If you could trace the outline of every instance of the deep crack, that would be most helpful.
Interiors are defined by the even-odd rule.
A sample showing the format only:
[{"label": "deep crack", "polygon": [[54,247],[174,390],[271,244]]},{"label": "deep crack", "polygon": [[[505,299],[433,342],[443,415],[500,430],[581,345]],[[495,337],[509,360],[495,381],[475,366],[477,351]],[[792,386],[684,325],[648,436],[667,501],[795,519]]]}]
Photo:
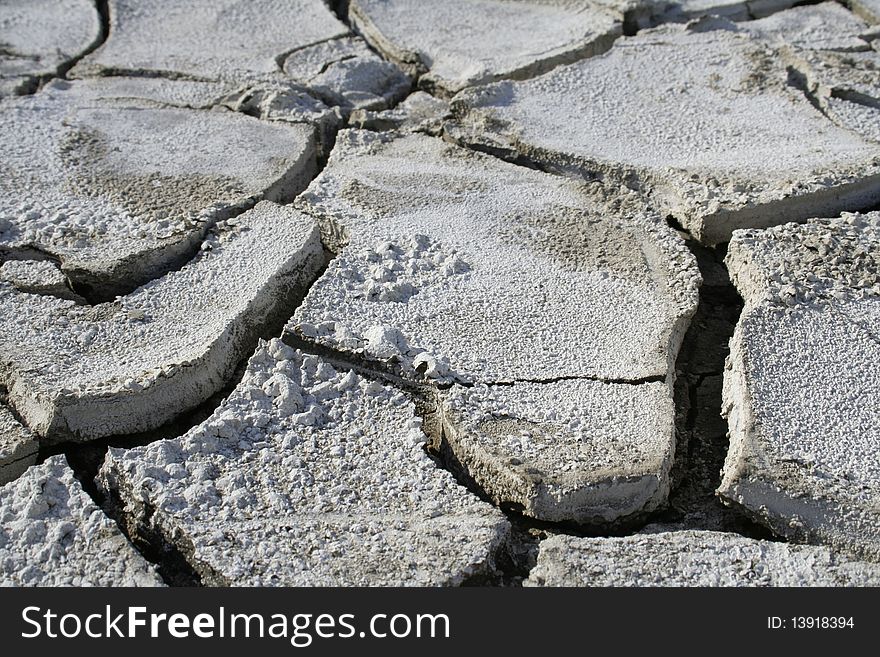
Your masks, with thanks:
[{"label": "deep crack", "polygon": [[652,522],[678,530],[709,530],[736,533],[747,537],[774,540],[773,533],[723,504],[714,494],[721,480],[721,470],[728,451],[727,423],[721,415],[722,403],[722,382],[729,344],[744,303],[730,280],[723,261],[726,250],[726,244],[713,249],[689,242],[688,246],[694,252],[704,280],[697,311],[686,334],[676,362],[676,380],[675,393],[677,445],[672,487],[667,508],[654,514]]}]

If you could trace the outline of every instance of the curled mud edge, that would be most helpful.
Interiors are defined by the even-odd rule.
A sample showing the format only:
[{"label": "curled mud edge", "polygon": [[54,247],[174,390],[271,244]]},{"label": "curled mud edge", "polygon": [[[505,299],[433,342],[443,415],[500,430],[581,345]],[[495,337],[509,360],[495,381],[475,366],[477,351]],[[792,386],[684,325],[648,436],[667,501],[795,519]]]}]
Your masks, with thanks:
[{"label": "curled mud edge", "polygon": [[[184,342],[170,350],[159,349],[151,360],[149,352],[139,365],[147,373],[142,383],[122,386],[111,377],[130,376],[137,368],[105,372],[84,375],[85,386],[55,394],[46,393],[47,382],[38,377],[34,380],[24,377],[21,371],[33,357],[26,350],[3,364],[0,374],[7,383],[10,402],[44,444],[73,441],[86,441],[111,435],[142,432],[164,424],[185,409],[196,406],[209,397],[230,378],[238,361],[252,350],[267,328],[281,326],[291,309],[300,303],[311,284],[325,267],[327,260],[319,241],[317,228],[304,223],[285,236],[294,253],[275,253],[267,268],[253,281],[243,281],[237,262],[249,241],[231,241],[229,262],[223,260],[223,247],[219,260],[203,259],[175,279],[163,279],[153,288],[143,288],[127,299],[136,306],[143,304],[159,316],[139,341],[149,345],[149,339],[168,341],[175,317],[191,310],[202,312],[198,299],[187,299],[177,308],[176,288],[221,266],[228,266],[241,298],[230,297],[230,303],[214,313],[197,315],[212,324],[206,330],[195,334],[206,342],[190,347]],[[252,227],[257,237],[286,217],[293,220],[282,207],[267,204],[256,207]],[[129,328],[125,320],[115,320],[102,339],[112,341],[89,367],[95,369],[101,357],[111,359],[113,355],[113,336]],[[109,306],[106,310],[117,315],[126,308]],[[63,312],[66,307],[62,306],[51,312]],[[79,382],[72,378],[70,388]]]},{"label": "curled mud edge", "polygon": [[[100,489],[96,483],[96,478],[110,447],[129,449],[180,436],[210,417],[228,395],[236,388],[245,372],[245,366],[258,340],[270,338],[280,332],[287,318],[286,311],[278,311],[262,329],[259,335],[252,340],[253,344],[236,367],[233,375],[223,388],[197,407],[185,410],[159,428],[145,433],[113,436],[85,443],[61,443],[43,447],[36,458],[37,463],[41,463],[53,455],[63,453],[79,482],[98,507],[115,522],[123,533],[146,560],[157,565],[159,573],[168,586],[202,586],[202,575],[190,565],[191,561],[186,555],[192,555],[192,545],[183,540],[179,543],[167,539],[149,522],[154,514],[145,502],[140,513],[130,513],[122,506],[120,493],[114,485]],[[299,289],[293,303],[298,307],[308,289]],[[321,275],[330,259],[330,254],[325,251],[323,255],[323,265],[317,275]]]},{"label": "curled mud edge", "polygon": [[[135,254],[114,264],[113,269],[104,271],[98,276],[86,269],[71,265],[66,265],[63,258],[59,258],[62,270],[69,280],[72,291],[92,305],[110,301],[119,296],[125,296],[140,287],[169,273],[180,270],[197,256],[202,242],[213,227],[222,222],[234,219],[251,210],[261,201],[271,201],[282,205],[289,204],[304,189],[319,172],[314,148],[305,148],[300,159],[292,163],[286,172],[272,186],[261,193],[213,212],[203,219],[197,231],[188,234],[184,239]],[[314,147],[314,137],[311,141]]]}]

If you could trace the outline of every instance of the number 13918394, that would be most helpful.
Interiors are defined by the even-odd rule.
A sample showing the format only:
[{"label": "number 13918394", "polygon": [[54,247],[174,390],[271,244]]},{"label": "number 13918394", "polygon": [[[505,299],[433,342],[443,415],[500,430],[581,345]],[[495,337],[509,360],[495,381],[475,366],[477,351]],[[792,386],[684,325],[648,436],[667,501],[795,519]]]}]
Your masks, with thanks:
[{"label": "number 13918394", "polygon": [[767,619],[767,629],[793,629],[797,630],[812,629],[830,630],[833,629],[853,629],[855,626],[854,617],[850,616],[795,616],[789,617],[769,616]]}]

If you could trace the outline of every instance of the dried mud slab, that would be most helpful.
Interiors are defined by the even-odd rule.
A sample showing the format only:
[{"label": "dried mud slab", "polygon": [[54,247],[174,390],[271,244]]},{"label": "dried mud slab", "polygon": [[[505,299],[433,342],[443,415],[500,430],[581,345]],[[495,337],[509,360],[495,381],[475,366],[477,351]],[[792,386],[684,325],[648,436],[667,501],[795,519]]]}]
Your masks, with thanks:
[{"label": "dried mud slab", "polygon": [[103,45],[78,65],[79,74],[127,75],[131,74],[174,75],[203,80],[218,80],[272,74],[280,71],[279,58],[291,52],[322,41],[346,36],[348,31],[321,0],[252,0],[246,3],[235,0],[191,0],[183,4],[172,0],[109,0],[110,33]]},{"label": "dried mud slab", "polygon": [[424,450],[425,437],[413,405],[402,393],[348,371],[338,371],[319,357],[301,354],[275,339],[258,347],[239,386],[207,421],[179,438],[125,451],[112,448],[98,478],[99,485],[115,498],[119,512],[139,535],[174,546],[208,585],[328,585],[347,586],[458,585],[494,573],[493,557],[510,530],[504,515],[457,484],[449,473],[437,467]]},{"label": "dried mud slab", "polygon": [[799,7],[770,18],[778,20],[777,36],[792,47],[784,48],[783,55],[790,71],[790,78],[827,117],[836,124],[853,131],[874,142],[880,142],[880,52],[873,48],[870,39],[874,36],[869,25],[835,3],[824,3],[819,5]]},{"label": "dried mud slab", "polygon": [[639,382],[649,378],[665,379],[697,301],[699,276],[695,261],[681,239],[658,218],[631,209],[614,211],[584,186],[510,164],[419,134],[393,136],[365,131],[342,130],[326,169],[296,201],[299,207],[320,219],[326,244],[340,252],[297,310],[287,330],[295,336],[358,357],[381,362],[415,381],[505,382],[573,377]]},{"label": "dried mud slab", "polygon": [[718,494],[779,534],[796,542],[823,543],[873,561],[880,560],[880,466],[876,457],[880,436],[880,245],[880,213],[870,213],[758,231],[736,232],[726,262],[746,305],[734,335],[724,385],[724,410],[730,426],[731,444]]},{"label": "dried mud slab", "polygon": [[141,432],[155,428],[207,399],[224,385],[239,362],[248,355],[264,327],[280,319],[318,273],[324,261],[318,230],[311,219],[292,209],[265,202],[236,218],[222,223],[208,234],[197,256],[178,271],[174,271],[113,302],[88,307],[54,297],[25,294],[7,284],[0,284],[0,385],[7,387],[9,401],[28,424],[47,443],[69,440],[82,441],[118,434]]},{"label": "dried mud slab", "polygon": [[764,226],[865,207],[880,200],[880,148],[857,133],[837,127],[815,108],[801,90],[789,83],[789,73],[776,47],[720,19],[708,19],[684,25],[666,26],[618,41],[606,55],[557,69],[532,81],[500,83],[462,92],[451,103],[456,120],[446,128],[454,139],[513,158],[523,157],[560,172],[609,181],[620,181],[649,194],[662,211],[676,217],[698,240],[711,244],[727,241],[735,228]]},{"label": "dried mud slab", "polygon": [[413,81],[393,64],[383,60],[370,50],[362,38],[356,37],[345,37],[324,42],[294,52],[286,58],[282,67],[285,74],[307,86],[311,92],[331,106],[338,106],[346,110],[360,109],[367,110],[381,110],[407,97]]},{"label": "dried mud slab", "polygon": [[26,428],[22,426],[5,405],[0,404],[0,484],[4,484],[15,479],[23,473],[27,468],[36,463],[38,448],[37,438]]},{"label": "dried mud slab", "polygon": [[139,101],[103,101],[90,85],[55,81],[35,96],[5,101],[0,107],[0,250],[35,249],[61,259],[63,272],[74,281],[77,291],[105,300],[126,292],[190,258],[212,223],[238,213],[261,199],[288,199],[303,188],[314,172],[315,145],[311,126],[274,124],[226,111],[206,112],[167,107]]},{"label": "dried mud slab", "polygon": [[742,27],[758,37],[772,41],[781,47],[781,54],[789,72],[789,82],[801,89],[812,103],[836,125],[853,131],[874,142],[880,142],[880,54],[872,48],[871,40],[875,35],[868,24],[836,2],[827,2],[819,4],[797,7],[774,15],[765,19],[744,24]]},{"label": "dried mud slab", "polygon": [[750,587],[852,586],[877,586],[880,582],[880,565],[850,560],[823,547],[793,545],[750,539],[734,534],[703,531],[681,531],[608,538],[582,538],[558,535],[541,542],[537,565],[524,582],[524,586],[626,586],[649,587],[655,586]]},{"label": "dried mud slab", "polygon": [[846,52],[799,50],[789,54],[792,70],[811,98],[834,123],[851,130],[874,142],[880,142],[880,52],[873,50]]},{"label": "dried mud slab", "polygon": [[83,490],[63,456],[55,456],[38,466],[31,467],[16,481],[0,487],[0,586],[162,586],[163,582],[152,565],[143,558],[126,539],[115,524],[100,510]]},{"label": "dried mud slab", "polygon": [[451,0],[435,3],[420,2],[416,0],[352,0],[349,4],[349,20],[372,46],[412,76],[420,76],[420,86],[434,93],[450,95],[466,87],[508,78],[519,79],[540,74],[556,66],[596,55],[607,50],[622,31],[620,16],[595,4],[560,0],[533,0],[513,2],[494,0]]},{"label": "dried mud slab", "polygon": [[835,99],[865,106],[877,110],[880,106],[880,52],[869,50],[854,52],[817,51],[800,51],[792,55],[793,66],[803,72],[808,91],[823,103]]},{"label": "dried mud slab", "polygon": [[100,18],[92,0],[4,0],[0,5],[0,96],[28,93],[41,81],[60,74],[79,57],[95,46],[101,37]]},{"label": "dried mud slab", "polygon": [[[288,339],[333,351],[338,359],[361,363],[417,384],[508,384],[490,389],[454,389],[446,399],[444,440],[458,466],[495,500],[534,517],[588,523],[618,521],[656,507],[665,499],[674,442],[671,399],[672,363],[697,302],[698,270],[682,241],[659,218],[610,205],[583,185],[516,166],[418,134],[392,136],[361,131],[342,131],[325,170],[296,202],[321,220],[326,242],[341,249],[286,327]],[[522,454],[512,446],[527,425],[547,451]],[[609,414],[617,404],[654,409],[608,427]],[[581,399],[583,408],[568,402]],[[499,405],[507,411],[487,411]]]},{"label": "dried mud slab", "polygon": [[595,525],[611,524],[652,511],[665,503],[669,490],[674,443],[673,406],[665,383],[633,385],[584,380],[572,380],[549,383],[518,383],[511,386],[454,387],[441,393],[443,432],[457,466],[468,477],[478,482],[496,504],[540,520]]},{"label": "dried mud slab", "polygon": [[301,86],[330,105],[340,107],[346,112],[356,108],[381,109],[402,98],[408,93],[411,81],[399,68],[372,53],[361,38],[354,37],[321,0],[253,0],[249,2],[234,0],[197,0],[182,4],[173,0],[110,0],[110,33],[105,43],[72,71],[75,77],[108,76],[143,76],[194,81],[223,85],[224,95],[265,93],[265,89],[279,84],[295,91]]}]

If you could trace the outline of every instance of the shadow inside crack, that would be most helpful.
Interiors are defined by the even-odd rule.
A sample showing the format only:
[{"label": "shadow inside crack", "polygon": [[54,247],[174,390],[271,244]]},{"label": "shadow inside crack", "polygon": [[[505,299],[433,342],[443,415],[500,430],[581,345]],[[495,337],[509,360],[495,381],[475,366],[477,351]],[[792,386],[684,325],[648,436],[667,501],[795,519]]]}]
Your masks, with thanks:
[{"label": "shadow inside crack", "polygon": [[743,302],[732,283],[723,261],[726,254],[726,243],[713,249],[689,241],[688,246],[695,254],[704,282],[700,292],[699,306],[686,334],[676,362],[675,406],[676,410],[676,458],[672,473],[672,488],[667,508],[652,515],[651,522],[678,530],[707,530],[737,533],[750,538],[774,540],[772,532],[722,503],[714,493],[721,481],[721,472],[729,446],[727,421],[721,416],[723,379],[726,358],[729,352],[729,344],[743,307]]}]

